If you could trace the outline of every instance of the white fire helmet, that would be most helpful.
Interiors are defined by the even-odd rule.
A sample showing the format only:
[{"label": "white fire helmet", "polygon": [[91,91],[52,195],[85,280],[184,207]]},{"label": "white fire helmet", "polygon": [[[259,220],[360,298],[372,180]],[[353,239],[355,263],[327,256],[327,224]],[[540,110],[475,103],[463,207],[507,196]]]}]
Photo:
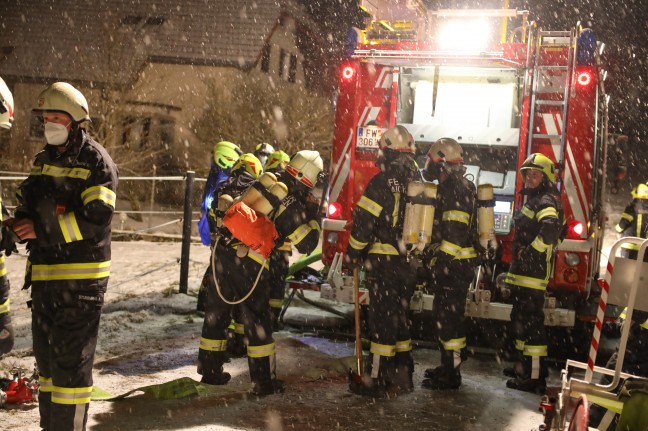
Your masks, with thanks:
[{"label": "white fire helmet", "polygon": [[405,127],[400,125],[398,125],[387,130],[381,137],[379,144],[381,150],[388,149],[393,150],[398,152],[413,153],[415,152],[415,143],[413,137]]},{"label": "white fire helmet", "polygon": [[13,97],[8,87],[2,78],[0,78],[0,128],[10,129],[12,125],[13,120],[14,108],[14,104]]},{"label": "white fire helmet", "polygon": [[286,172],[308,187],[313,188],[317,182],[319,174],[323,169],[323,161],[318,151],[308,150],[303,150],[296,153],[291,159],[286,168]]},{"label": "white fire helmet", "polygon": [[32,111],[38,114],[46,112],[62,112],[68,114],[74,122],[90,121],[88,106],[86,99],[83,94],[71,85],[65,82],[56,82],[41,92],[38,98],[37,105]]}]

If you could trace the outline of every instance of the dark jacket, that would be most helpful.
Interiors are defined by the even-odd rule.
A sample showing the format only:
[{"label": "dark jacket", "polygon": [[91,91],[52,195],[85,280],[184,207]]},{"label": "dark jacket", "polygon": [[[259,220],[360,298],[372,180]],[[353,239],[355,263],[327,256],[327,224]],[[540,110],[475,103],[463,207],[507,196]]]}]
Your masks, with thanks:
[{"label": "dark jacket", "polygon": [[527,201],[519,212],[514,218],[515,231],[513,245],[513,260],[506,278],[506,284],[540,290],[545,290],[551,275],[554,249],[558,245],[564,222],[564,213],[558,192],[552,188],[544,185],[530,193]]},{"label": "dark jacket", "polygon": [[[92,139],[80,128],[67,145],[66,151],[60,154],[55,147],[49,145],[36,155],[29,177],[21,184],[17,193],[19,205],[15,213],[15,219],[28,218],[33,220],[37,238],[29,241],[30,257],[33,281],[80,280],[107,279],[110,271],[111,247],[111,223],[115,205],[118,176],[117,168],[104,148]],[[83,266],[75,265],[80,263],[88,264]]]}]

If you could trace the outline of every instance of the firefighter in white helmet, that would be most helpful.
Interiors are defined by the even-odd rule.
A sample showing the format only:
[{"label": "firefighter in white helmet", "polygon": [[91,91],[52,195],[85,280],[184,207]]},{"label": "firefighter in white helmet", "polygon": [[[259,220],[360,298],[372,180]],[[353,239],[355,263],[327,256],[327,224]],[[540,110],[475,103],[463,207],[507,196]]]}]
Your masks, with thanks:
[{"label": "firefighter in white helmet", "polygon": [[[272,326],[269,307],[269,289],[265,288],[268,277],[268,264],[262,256],[245,246],[238,240],[225,232],[216,245],[216,275],[221,294],[225,297],[233,299],[242,299],[249,294],[239,305],[228,304],[215,291],[215,282],[208,291],[206,312],[199,352],[199,371],[203,376],[202,382],[212,384],[226,384],[231,376],[222,369],[227,359],[227,329],[233,309],[237,309],[244,333],[251,379],[253,383],[252,393],[256,395],[267,395],[284,391],[283,383],[276,378],[275,361],[275,343],[272,337]],[[317,246],[320,231],[317,216],[307,204],[308,196],[318,179],[324,165],[318,151],[299,151],[286,167],[287,176],[283,180],[288,189],[288,194],[282,201],[272,202],[273,209],[269,216],[272,220],[279,236],[277,243],[281,244],[286,239],[290,239],[297,250],[303,253],[309,253]],[[259,286],[249,293],[255,283]]]},{"label": "firefighter in white helmet", "polygon": [[428,157],[423,175],[426,180],[439,182],[433,236],[434,251],[428,264],[430,284],[435,296],[433,307],[435,315],[435,325],[441,353],[441,365],[433,369],[426,369],[422,387],[434,390],[457,389],[461,384],[460,364],[466,359],[465,305],[469,286],[474,276],[477,254],[475,247],[477,243],[476,216],[476,189],[473,183],[464,178],[465,170],[462,147],[452,138],[441,138],[432,144],[428,152]]},{"label": "firefighter in white helmet", "polygon": [[536,393],[544,393],[546,389],[547,365],[545,359],[548,353],[546,332],[544,322],[544,309],[545,293],[551,271],[552,254],[559,242],[564,223],[563,209],[559,193],[555,185],[556,177],[554,163],[546,156],[540,153],[535,153],[528,156],[519,169],[524,179],[524,187],[522,192],[526,197],[526,201],[520,211],[514,217],[515,234],[513,244],[513,257],[506,279],[506,283],[511,292],[513,303],[511,314],[511,322],[513,333],[516,337],[515,346],[521,355],[521,364],[504,370],[504,374],[512,378],[505,383],[509,388]]},{"label": "firefighter in white helmet", "polygon": [[[12,350],[14,343],[14,330],[11,322],[9,293],[10,287],[5,266],[5,251],[8,256],[14,251],[14,244],[15,236],[8,227],[3,227],[0,233],[0,240],[1,244],[0,249],[0,357]],[[14,108],[13,97],[7,86],[2,78],[0,78],[0,128],[10,129],[12,125]],[[9,215],[0,197],[0,223]]]},{"label": "firefighter in white helmet", "polygon": [[414,160],[415,145],[413,137],[405,127],[398,125],[386,131],[379,142],[379,156],[377,162],[380,172],[371,179],[358,203],[353,216],[353,227],[346,252],[347,268],[354,269],[364,264],[367,272],[365,282],[369,292],[369,310],[368,321],[371,345],[366,372],[361,382],[351,382],[349,387],[352,392],[361,395],[381,398],[391,393],[404,393],[413,390],[412,375],[413,371],[412,348],[408,315],[409,303],[414,287],[415,281],[406,259],[407,250],[402,238],[407,188],[409,182],[421,178]]},{"label": "firefighter in white helmet", "polygon": [[21,241],[28,241],[30,270],[27,283],[32,289],[32,329],[34,354],[40,375],[39,407],[41,428],[48,430],[85,430],[93,383],[92,370],[102,307],[110,273],[111,253],[111,223],[115,205],[118,171],[107,151],[89,136],[81,124],[90,120],[87,101],[81,92],[68,83],[56,82],[40,93],[33,112],[43,118],[46,147],[36,155],[29,177],[19,186],[17,194],[19,203],[11,226]]}]

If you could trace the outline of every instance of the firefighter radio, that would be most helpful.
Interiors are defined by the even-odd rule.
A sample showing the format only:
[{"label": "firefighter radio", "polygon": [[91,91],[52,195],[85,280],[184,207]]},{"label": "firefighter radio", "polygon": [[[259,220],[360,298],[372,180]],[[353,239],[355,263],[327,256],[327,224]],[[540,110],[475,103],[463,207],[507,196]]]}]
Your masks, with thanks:
[{"label": "firefighter radio", "polygon": [[494,210],[494,222],[495,232],[498,234],[507,234],[511,231],[511,227],[513,215],[513,202],[506,200],[499,200],[496,198]]}]

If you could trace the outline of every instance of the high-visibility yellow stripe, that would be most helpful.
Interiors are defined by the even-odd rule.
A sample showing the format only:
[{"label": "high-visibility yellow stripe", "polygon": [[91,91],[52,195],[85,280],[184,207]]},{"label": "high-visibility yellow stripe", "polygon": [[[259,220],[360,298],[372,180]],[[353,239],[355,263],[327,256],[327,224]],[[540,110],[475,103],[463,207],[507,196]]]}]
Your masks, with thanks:
[{"label": "high-visibility yellow stripe", "polygon": [[7,299],[5,302],[0,304],[0,314],[8,313],[10,310],[10,298],[7,298]]},{"label": "high-visibility yellow stripe", "polygon": [[523,351],[524,349],[525,341],[518,339],[516,339],[515,342],[515,349],[519,351]]},{"label": "high-visibility yellow stripe", "polygon": [[7,271],[5,263],[5,258],[4,254],[0,254],[0,277],[5,276],[7,273]]},{"label": "high-visibility yellow stripe", "polygon": [[271,308],[275,308],[275,309],[284,307],[283,306],[283,299],[272,299],[272,297],[269,301],[269,304]]},{"label": "high-visibility yellow stripe", "polygon": [[617,232],[618,233],[622,233],[624,230],[618,223],[615,227],[615,229]]},{"label": "high-visibility yellow stripe", "polygon": [[282,245],[277,248],[280,251],[285,251],[289,252],[292,251],[292,244],[291,242],[287,240]]},{"label": "high-visibility yellow stripe", "polygon": [[407,352],[412,350],[412,339],[407,339],[409,340],[397,341],[395,346],[395,350],[397,353],[402,352]]},{"label": "high-visibility yellow stripe", "polygon": [[399,219],[400,199],[400,194],[398,191],[397,193],[393,193],[394,199],[395,200],[393,209],[392,214],[392,226],[395,227],[398,223]]},{"label": "high-visibility yellow stripe", "polygon": [[368,252],[370,254],[374,254],[393,255],[398,256],[399,254],[398,250],[390,244],[377,242],[372,244]]},{"label": "high-visibility yellow stripe", "polygon": [[34,165],[35,166],[32,166],[30,171],[30,175],[37,176],[41,176],[42,166],[38,166]]},{"label": "high-visibility yellow stripe", "polygon": [[[266,258],[265,258],[259,253],[251,249],[248,249],[247,257],[251,259],[260,265],[262,265],[265,270],[269,270],[269,265]],[[242,245],[236,245],[232,247],[236,250]]]},{"label": "high-visibility yellow stripe", "polygon": [[439,339],[445,351],[446,350],[458,350],[466,347],[466,339],[467,338],[463,337],[461,338],[446,340]]},{"label": "high-visibility yellow stripe", "polygon": [[376,217],[378,217],[382,211],[383,207],[374,201],[370,199],[363,195],[358,202],[357,206],[365,210]]},{"label": "high-visibility yellow stripe", "polygon": [[548,207],[538,212],[536,215],[537,220],[541,220],[547,217],[557,217],[558,215],[557,210],[553,207]]},{"label": "high-visibility yellow stripe", "polygon": [[69,405],[86,404],[90,402],[92,393],[92,387],[74,388],[65,388],[56,386],[52,386],[52,403]]},{"label": "high-visibility yellow stripe", "polygon": [[58,215],[58,221],[63,235],[66,243],[83,240],[83,237],[81,233],[76,218],[74,211],[69,213]]},{"label": "high-visibility yellow stripe", "polygon": [[547,345],[533,345],[525,344],[524,346],[523,355],[528,356],[547,356],[548,352],[548,350]]},{"label": "high-visibility yellow stripe", "polygon": [[43,175],[60,178],[63,177],[73,178],[86,180],[90,176],[91,172],[90,170],[83,168],[76,167],[72,168],[67,168],[44,164],[42,167],[41,174]]},{"label": "high-visibility yellow stripe", "polygon": [[506,277],[505,282],[512,285],[540,290],[545,290],[549,280],[540,279],[531,277],[527,277],[515,274],[508,273]]},{"label": "high-visibility yellow stripe", "polygon": [[354,249],[359,250],[363,250],[368,244],[368,242],[363,242],[359,241],[356,239],[351,235],[349,239],[349,245]]},{"label": "high-visibility yellow stripe", "polygon": [[541,253],[545,253],[551,246],[550,245],[543,242],[539,236],[534,239],[534,240],[531,245],[534,249]]},{"label": "high-visibility yellow stripe", "polygon": [[217,352],[226,351],[227,341],[226,339],[218,340],[214,340],[201,337],[200,342],[199,349],[206,351],[213,351]]},{"label": "high-visibility yellow stripe", "polygon": [[473,246],[463,248],[456,244],[450,242],[446,240],[442,240],[440,245],[439,250],[452,256],[454,259],[459,260],[475,258],[478,256]]},{"label": "high-visibility yellow stripe", "polygon": [[245,327],[243,323],[232,320],[233,325],[233,329],[234,333],[241,335],[243,335]]},{"label": "high-visibility yellow stripe", "polygon": [[529,218],[533,219],[535,216],[535,212],[526,206],[523,206],[521,212],[523,215]]},{"label": "high-visibility yellow stripe", "polygon": [[36,264],[32,265],[32,281],[39,281],[66,280],[96,279],[109,277],[111,261],[103,262],[78,263],[62,264],[56,264],[50,265]]},{"label": "high-visibility yellow stripe", "polygon": [[39,391],[42,392],[52,392],[53,388],[52,379],[48,377],[45,377],[41,375],[39,375]]},{"label": "high-visibility yellow stripe", "polygon": [[454,221],[462,223],[468,225],[470,221],[470,216],[467,212],[455,210],[451,210],[449,211],[444,211],[442,215],[442,221]]},{"label": "high-visibility yellow stripe", "polygon": [[256,358],[269,357],[275,355],[275,342],[268,344],[260,346],[255,346],[247,345],[247,353],[248,357],[252,358]]},{"label": "high-visibility yellow stripe", "polygon": [[622,212],[621,218],[626,220],[630,222],[632,222],[634,218],[633,215],[629,214],[624,212],[623,214]]},{"label": "high-visibility yellow stripe", "polygon": [[313,219],[307,223],[300,225],[292,234],[288,235],[288,239],[294,244],[297,245],[308,235],[314,230],[318,232],[321,230],[319,226]]},{"label": "high-visibility yellow stripe", "polygon": [[396,345],[387,345],[371,342],[370,348],[370,352],[375,355],[383,356],[387,357],[391,357],[395,356],[396,352]]},{"label": "high-visibility yellow stripe", "polygon": [[88,188],[81,193],[81,197],[85,206],[90,202],[96,200],[100,200],[104,202],[114,208],[115,204],[116,197],[115,192],[106,187],[102,186],[95,186]]}]

